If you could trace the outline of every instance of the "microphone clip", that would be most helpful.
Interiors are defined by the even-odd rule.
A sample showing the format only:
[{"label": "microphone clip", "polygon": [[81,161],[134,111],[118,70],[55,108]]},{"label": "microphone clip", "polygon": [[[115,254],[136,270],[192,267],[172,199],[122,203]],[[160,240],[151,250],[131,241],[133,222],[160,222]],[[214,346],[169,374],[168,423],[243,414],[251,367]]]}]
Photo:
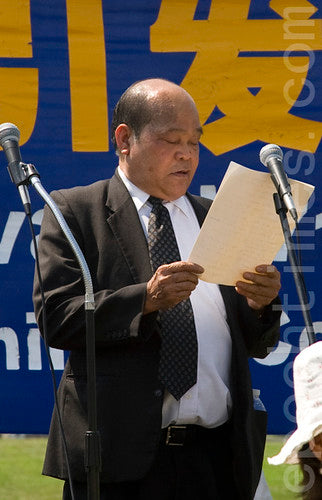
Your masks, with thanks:
[{"label": "microphone clip", "polygon": [[31,177],[35,175],[35,176],[40,177],[40,176],[34,165],[25,163],[21,161],[19,162],[15,161],[10,163],[7,167],[11,180],[14,184],[18,187],[22,185],[29,186]]}]

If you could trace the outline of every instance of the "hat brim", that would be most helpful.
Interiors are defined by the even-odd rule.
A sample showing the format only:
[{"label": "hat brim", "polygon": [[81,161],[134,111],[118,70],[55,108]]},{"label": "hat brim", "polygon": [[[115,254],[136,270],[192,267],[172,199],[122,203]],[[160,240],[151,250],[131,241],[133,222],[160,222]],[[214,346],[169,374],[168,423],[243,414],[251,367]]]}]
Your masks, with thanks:
[{"label": "hat brim", "polygon": [[267,458],[269,464],[275,465],[286,464],[295,464],[299,463],[298,452],[302,447],[305,444],[312,440],[316,436],[322,432],[322,424],[318,424],[314,428],[298,429],[292,434],[281,449],[278,455],[271,457]]}]

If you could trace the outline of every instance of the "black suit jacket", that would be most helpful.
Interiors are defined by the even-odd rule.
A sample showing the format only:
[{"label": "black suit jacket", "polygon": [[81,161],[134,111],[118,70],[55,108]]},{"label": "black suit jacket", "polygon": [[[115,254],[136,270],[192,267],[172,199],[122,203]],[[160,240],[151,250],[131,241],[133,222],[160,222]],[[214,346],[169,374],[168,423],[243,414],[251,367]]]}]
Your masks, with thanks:
[{"label": "black suit jacket", "polygon": [[[152,463],[160,436],[163,390],[158,380],[160,337],[155,313],[142,315],[145,298],[146,283],[152,275],[146,239],[133,202],[120,178],[115,174],[111,180],[100,181],[90,185],[52,193],[83,252],[93,279],[96,307],[95,311],[98,425],[101,434],[102,456],[102,469],[101,478],[102,482],[135,480],[144,477]],[[86,480],[84,469],[84,438],[87,426],[84,289],[79,267],[62,233],[48,208],[45,209],[39,244],[40,263],[44,282],[49,346],[71,350],[59,387],[59,400],[67,442],[73,479]],[[233,471],[240,486],[241,498],[251,498],[256,486],[261,468],[259,456],[263,452],[265,429],[261,432],[259,442],[255,431],[256,415],[252,406],[251,384],[248,363],[248,356],[265,357],[268,348],[276,343],[279,330],[279,314],[268,308],[260,321],[244,299],[236,293],[233,287],[221,286],[232,338],[231,386],[233,402]],[[43,473],[65,479],[67,473],[56,413],[54,409]],[[199,197],[188,195],[200,223],[204,220],[211,201]],[[35,277],[34,302],[37,321],[42,331],[42,310],[38,281]],[[209,398],[216,398],[216,394],[209,394]]]}]

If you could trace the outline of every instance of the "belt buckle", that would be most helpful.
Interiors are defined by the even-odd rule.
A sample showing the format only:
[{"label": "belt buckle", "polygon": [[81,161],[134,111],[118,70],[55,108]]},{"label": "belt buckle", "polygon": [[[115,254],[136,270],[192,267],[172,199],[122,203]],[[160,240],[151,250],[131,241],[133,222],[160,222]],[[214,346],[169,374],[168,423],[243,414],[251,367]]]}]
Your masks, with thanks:
[{"label": "belt buckle", "polygon": [[171,425],[167,427],[166,444],[168,446],[183,446],[185,441],[187,426],[185,425]]}]

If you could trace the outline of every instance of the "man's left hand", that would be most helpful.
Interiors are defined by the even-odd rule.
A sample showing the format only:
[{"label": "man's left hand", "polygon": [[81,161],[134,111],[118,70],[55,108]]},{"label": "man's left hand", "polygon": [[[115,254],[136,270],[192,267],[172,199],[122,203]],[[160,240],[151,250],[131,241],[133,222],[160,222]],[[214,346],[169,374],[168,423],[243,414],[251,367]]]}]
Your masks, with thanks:
[{"label": "man's left hand", "polygon": [[260,310],[271,303],[274,298],[276,298],[281,287],[280,274],[278,270],[272,265],[260,265],[255,268],[256,272],[247,272],[243,273],[243,277],[249,282],[239,281],[236,284],[236,291],[247,298],[248,305],[255,310]]}]

